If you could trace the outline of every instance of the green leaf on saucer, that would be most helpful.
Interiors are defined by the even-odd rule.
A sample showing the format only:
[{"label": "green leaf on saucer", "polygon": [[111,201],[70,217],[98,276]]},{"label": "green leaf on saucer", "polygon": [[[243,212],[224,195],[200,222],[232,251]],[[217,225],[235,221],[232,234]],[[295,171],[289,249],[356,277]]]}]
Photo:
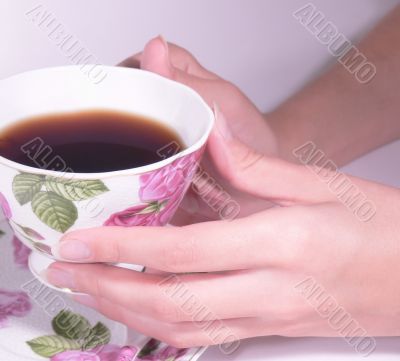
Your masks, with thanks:
[{"label": "green leaf on saucer", "polygon": [[102,194],[109,190],[102,181],[98,180],[75,180],[59,178],[48,176],[46,178],[46,188],[50,191],[52,191],[63,197],[72,201],[80,201],[89,199]]},{"label": "green leaf on saucer", "polygon": [[68,310],[62,310],[52,321],[52,326],[54,331],[59,335],[69,339],[78,340],[82,340],[86,338],[90,334],[91,330],[91,326],[88,320],[84,317],[78,314],[72,312]]},{"label": "green leaf on saucer", "polygon": [[52,335],[50,336],[42,336],[26,342],[34,352],[39,355],[43,357],[49,358],[59,353],[70,350],[80,350],[80,344],[76,341],[64,338],[64,337],[56,335]]},{"label": "green leaf on saucer", "polygon": [[137,357],[140,358],[151,355],[153,352],[157,350],[161,343],[160,341],[153,339],[149,340],[140,351]]},{"label": "green leaf on saucer", "polygon": [[103,323],[99,322],[91,329],[89,336],[84,340],[84,343],[82,347],[83,350],[88,350],[98,346],[105,345],[109,343],[111,338],[111,334],[109,330]]},{"label": "green leaf on saucer", "polygon": [[44,182],[44,176],[33,174],[26,173],[22,173],[14,176],[12,187],[14,195],[21,206],[28,203],[33,199],[34,195],[38,193],[41,189]]},{"label": "green leaf on saucer", "polygon": [[34,196],[31,203],[33,211],[40,220],[51,228],[59,232],[64,233],[74,224],[78,217],[78,212],[76,207],[72,201],[68,200],[53,192],[45,192],[41,191]]}]

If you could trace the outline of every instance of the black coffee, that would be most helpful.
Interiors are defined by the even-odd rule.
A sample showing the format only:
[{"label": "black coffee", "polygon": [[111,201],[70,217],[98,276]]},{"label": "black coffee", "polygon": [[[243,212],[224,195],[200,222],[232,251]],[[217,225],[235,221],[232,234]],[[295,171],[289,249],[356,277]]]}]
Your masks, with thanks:
[{"label": "black coffee", "polygon": [[127,113],[101,110],[94,110],[82,112],[53,114],[25,119],[5,128],[0,131],[0,155],[8,159],[31,167],[70,172],[83,173],[90,173],[105,172],[128,169],[150,164],[159,161],[165,157],[161,151],[170,145],[177,148],[183,148],[183,142],[177,133],[173,130],[155,120]]}]

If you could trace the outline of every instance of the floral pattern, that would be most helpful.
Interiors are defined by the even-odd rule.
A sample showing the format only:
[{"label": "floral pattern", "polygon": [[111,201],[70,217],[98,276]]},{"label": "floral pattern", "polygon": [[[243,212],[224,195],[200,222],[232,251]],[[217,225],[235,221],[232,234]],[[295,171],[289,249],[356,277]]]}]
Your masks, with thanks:
[{"label": "floral pattern", "polygon": [[106,226],[123,226],[127,227],[138,226],[162,226],[168,223],[177,209],[184,195],[185,191],[193,177],[196,171],[199,160],[202,154],[202,148],[201,150],[176,160],[172,163],[158,170],[141,175],[139,180],[140,184],[139,197],[143,204],[137,205],[116,213],[111,216],[104,224]]},{"label": "floral pattern", "polygon": [[23,317],[27,315],[32,308],[32,306],[29,297],[25,292],[17,291],[11,291],[0,289],[0,328],[6,327],[8,318],[12,316],[15,317]]},{"label": "floral pattern", "polygon": [[31,249],[26,246],[15,236],[14,235],[12,242],[14,250],[13,255],[14,253],[14,262],[20,267],[26,269],[28,268],[28,258],[31,252]]},{"label": "floral pattern", "polygon": [[2,209],[3,213],[6,218],[6,219],[10,219],[12,216],[12,212],[9,204],[7,200],[4,195],[0,192],[0,208]]},{"label": "floral pattern", "polygon": [[50,358],[51,361],[132,361],[136,355],[138,351],[136,347],[126,346],[123,347],[115,345],[109,343],[111,338],[110,330],[103,324],[99,322],[92,327],[87,319],[81,315],[72,312],[68,310],[62,310],[52,319],[52,325],[55,335],[49,335],[38,337],[27,342],[34,352],[43,357]]},{"label": "floral pattern", "polygon": [[38,219],[52,229],[58,232],[63,233],[67,231],[74,225],[78,218],[78,210],[76,203],[94,198],[109,191],[105,184],[100,180],[95,179],[91,180],[77,180],[65,178],[26,173],[19,173],[13,179],[12,188],[15,199],[22,206],[30,204],[32,211]]}]

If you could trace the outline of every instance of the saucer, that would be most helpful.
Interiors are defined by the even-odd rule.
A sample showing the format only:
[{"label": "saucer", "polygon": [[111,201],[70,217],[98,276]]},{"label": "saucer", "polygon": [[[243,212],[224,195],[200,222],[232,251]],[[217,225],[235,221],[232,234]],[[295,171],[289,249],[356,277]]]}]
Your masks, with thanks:
[{"label": "saucer", "polygon": [[[41,270],[54,261],[47,257],[33,253],[19,241],[6,221],[2,219],[0,211],[0,361],[6,361],[56,361],[84,359],[90,361],[139,361],[150,360],[165,361],[169,360],[180,361],[196,361],[205,351],[205,347],[185,349],[178,349],[139,333],[117,322],[108,319],[99,313],[75,302],[65,293],[56,288],[42,284]],[[34,274],[29,271],[28,261]]]}]

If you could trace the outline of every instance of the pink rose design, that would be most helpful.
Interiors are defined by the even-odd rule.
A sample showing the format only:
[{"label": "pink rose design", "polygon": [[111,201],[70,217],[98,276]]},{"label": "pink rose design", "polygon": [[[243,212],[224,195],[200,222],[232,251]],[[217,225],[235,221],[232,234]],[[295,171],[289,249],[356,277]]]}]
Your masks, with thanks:
[{"label": "pink rose design", "polygon": [[3,194],[0,191],[0,207],[2,210],[6,218],[9,219],[12,217],[12,212],[8,202]]},{"label": "pink rose design", "polygon": [[15,236],[14,237],[12,243],[13,243],[14,251],[14,262],[19,266],[23,268],[28,268],[28,258],[31,252],[31,249],[26,246]]},{"label": "pink rose design", "polygon": [[4,327],[9,316],[22,317],[28,314],[32,307],[30,302],[29,297],[25,292],[17,292],[2,290],[0,290],[0,327]]},{"label": "pink rose design", "polygon": [[135,347],[124,346],[121,350],[116,361],[133,361],[138,352],[138,349]]},{"label": "pink rose design", "polygon": [[192,179],[197,168],[198,162],[204,149],[200,150],[187,156],[178,159],[169,165],[155,171],[141,175],[139,180],[140,184],[139,195],[141,201],[146,204],[137,205],[111,215],[109,219],[104,224],[104,226],[121,226],[125,227],[142,226],[164,226],[169,222],[177,209]]},{"label": "pink rose design", "polygon": [[143,202],[156,201],[160,201],[169,199],[178,193],[181,193],[191,181],[196,169],[198,161],[202,152],[198,151],[187,156],[177,159],[173,163],[153,172],[147,173],[140,176],[140,184],[139,197]]},{"label": "pink rose design", "polygon": [[101,346],[92,350],[87,351],[75,350],[69,351],[65,351],[56,355],[51,358],[51,361],[130,361],[134,360],[134,358],[137,352],[136,348],[130,347],[125,347],[121,348],[120,346],[112,345],[108,345],[104,346]]},{"label": "pink rose design", "polygon": [[113,214],[104,224],[104,226],[121,226],[125,227],[142,226],[158,226],[158,220],[153,213],[141,213],[149,206],[146,204],[132,207],[120,212]]}]

